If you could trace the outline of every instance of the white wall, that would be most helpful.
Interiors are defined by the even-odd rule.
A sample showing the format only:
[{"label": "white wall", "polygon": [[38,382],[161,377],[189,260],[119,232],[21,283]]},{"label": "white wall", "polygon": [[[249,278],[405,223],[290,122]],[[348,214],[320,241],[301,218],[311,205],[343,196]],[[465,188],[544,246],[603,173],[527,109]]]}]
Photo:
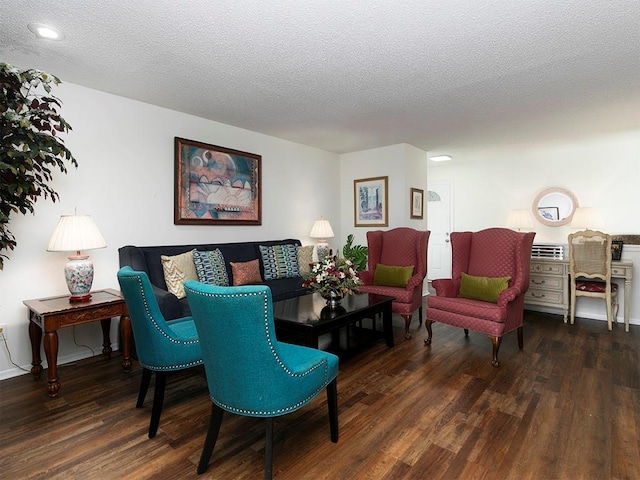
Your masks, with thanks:
[{"label": "white wall", "polygon": [[[410,219],[410,188],[419,188],[426,192],[427,176],[427,154],[422,150],[407,144],[399,144],[340,155],[341,209],[341,232],[340,245],[343,245],[348,234],[354,234],[354,243],[366,245],[366,231],[379,229],[386,230],[398,227],[405,226],[417,229],[426,229],[426,203],[424,207],[425,214],[422,220]],[[381,176],[388,176],[388,227],[354,227],[354,180]]]},{"label": "white wall", "polygon": [[[428,168],[428,182],[448,181],[452,183],[454,194],[454,230],[477,230],[494,226],[505,226],[509,211],[513,209],[530,209],[534,196],[547,187],[562,187],[574,192],[581,207],[597,207],[602,215],[605,231],[612,234],[640,234],[640,196],[637,191],[640,180],[640,129],[633,131],[583,140],[568,140],[561,144],[543,144],[509,148],[488,158],[485,154],[469,153],[455,157],[451,163],[431,164]],[[537,243],[566,243],[568,234],[573,231],[570,226],[554,227],[545,226],[533,220]],[[603,303],[590,299],[581,299],[577,304],[577,315],[589,318],[605,319]],[[640,324],[640,276],[634,280],[631,305],[631,323]],[[640,267],[640,246],[624,245],[623,259],[632,260],[636,268]]]},{"label": "white wall", "polygon": [[[53,91],[63,102],[62,115],[74,128],[65,141],[80,164],[66,175],[56,173],[52,187],[61,195],[58,203],[42,200],[37,201],[35,215],[13,215],[9,226],[17,240],[17,249],[7,252],[9,257],[0,273],[0,324],[7,326],[8,345],[14,362],[25,368],[30,368],[31,350],[28,334],[27,310],[22,300],[65,294],[67,290],[62,271],[66,254],[45,252],[48,240],[61,214],[91,214],[109,245],[106,249],[89,251],[95,266],[94,288],[118,288],[116,273],[119,267],[117,249],[125,244],[150,245],[298,238],[305,244],[315,243],[308,235],[314,220],[323,215],[335,226],[340,225],[340,187],[337,155],[264,135],[70,84],[63,84]],[[262,226],[177,226],[173,224],[174,158],[173,141],[176,136],[262,155]],[[90,355],[89,351],[74,344],[72,327],[59,330],[59,364]],[[100,322],[74,327],[77,344],[87,344],[98,353],[102,348]],[[10,363],[4,346],[0,345],[0,379],[22,373]],[[112,343],[117,343],[117,322],[112,322]],[[64,383],[64,369],[60,375]]]}]

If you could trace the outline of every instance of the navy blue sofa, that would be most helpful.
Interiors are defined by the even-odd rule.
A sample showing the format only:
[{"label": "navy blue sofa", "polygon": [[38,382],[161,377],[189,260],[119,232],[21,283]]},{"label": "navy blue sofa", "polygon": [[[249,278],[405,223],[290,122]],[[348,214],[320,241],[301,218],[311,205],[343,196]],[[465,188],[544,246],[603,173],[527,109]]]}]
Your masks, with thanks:
[{"label": "navy blue sofa", "polygon": [[[161,259],[161,255],[174,256],[194,249],[202,251],[217,249],[221,251],[225,259],[228,277],[231,283],[233,278],[230,262],[244,262],[259,259],[261,277],[264,278],[264,267],[261,256],[259,246],[263,245],[268,246],[286,244],[302,245],[300,241],[295,239],[229,243],[185,245],[157,246],[124,246],[119,249],[119,255],[120,267],[131,266],[133,270],[146,272],[149,277],[160,309],[166,320],[170,320],[191,315],[188,303],[186,298],[179,299],[167,290]],[[301,286],[304,280],[301,276],[264,281],[260,283],[270,287],[274,301],[295,297],[309,293],[309,290]]]}]

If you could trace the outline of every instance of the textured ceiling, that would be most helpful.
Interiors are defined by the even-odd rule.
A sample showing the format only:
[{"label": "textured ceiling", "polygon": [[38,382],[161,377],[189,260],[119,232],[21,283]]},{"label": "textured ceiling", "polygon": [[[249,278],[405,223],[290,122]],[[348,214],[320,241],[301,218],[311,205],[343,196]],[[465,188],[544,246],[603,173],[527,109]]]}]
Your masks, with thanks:
[{"label": "textured ceiling", "polygon": [[[447,153],[470,146],[476,148],[615,132],[640,127],[640,2],[634,0],[405,0],[242,1],[108,0],[2,0],[0,7],[0,62],[46,70],[63,80],[338,153],[349,152],[404,142],[434,153]],[[48,24],[65,32],[63,41],[37,41],[26,25],[35,22]]]}]

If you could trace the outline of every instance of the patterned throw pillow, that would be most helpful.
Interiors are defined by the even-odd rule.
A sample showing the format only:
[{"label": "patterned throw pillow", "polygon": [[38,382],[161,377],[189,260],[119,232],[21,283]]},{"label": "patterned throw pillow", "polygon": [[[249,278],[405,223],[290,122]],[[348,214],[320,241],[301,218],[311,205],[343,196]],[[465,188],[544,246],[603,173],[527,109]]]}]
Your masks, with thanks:
[{"label": "patterned throw pillow", "polygon": [[270,280],[282,278],[296,277],[300,275],[297,251],[297,245],[293,244],[284,244],[286,245],[259,246],[264,266],[264,280]]},{"label": "patterned throw pillow", "polygon": [[183,285],[186,280],[198,280],[198,278],[194,262],[193,250],[178,255],[172,256],[161,255],[161,259],[165,281],[168,291],[173,294],[178,298],[184,298],[185,294]]},{"label": "patterned throw pillow", "polygon": [[259,263],[258,259],[246,262],[230,262],[232,270],[233,281],[233,285],[236,286],[254,283],[258,283],[262,281],[259,269]]},{"label": "patterned throw pillow", "polygon": [[229,286],[229,281],[225,265],[224,256],[218,248],[211,251],[199,251],[195,250],[193,253],[194,262],[199,282],[221,286]]},{"label": "patterned throw pillow", "polygon": [[313,244],[308,246],[298,246],[298,258],[299,271],[301,275],[310,273],[311,268],[310,265],[313,261],[313,252],[314,248]]}]

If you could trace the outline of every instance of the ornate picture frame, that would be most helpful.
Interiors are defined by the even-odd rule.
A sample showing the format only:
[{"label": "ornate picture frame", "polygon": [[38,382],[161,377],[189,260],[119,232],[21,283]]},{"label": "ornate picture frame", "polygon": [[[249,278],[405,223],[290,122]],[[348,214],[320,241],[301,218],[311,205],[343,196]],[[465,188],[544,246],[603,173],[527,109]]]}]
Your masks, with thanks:
[{"label": "ornate picture frame", "polygon": [[377,177],[354,180],[354,227],[366,227],[377,226],[384,227],[388,226],[388,175],[381,177]]},{"label": "ornate picture frame", "polygon": [[175,163],[174,224],[179,225],[262,225],[261,186],[261,155],[249,153],[177,137],[175,137],[174,145]]},{"label": "ornate picture frame", "polygon": [[415,188],[410,188],[410,219],[423,219],[424,197],[424,190]]}]

